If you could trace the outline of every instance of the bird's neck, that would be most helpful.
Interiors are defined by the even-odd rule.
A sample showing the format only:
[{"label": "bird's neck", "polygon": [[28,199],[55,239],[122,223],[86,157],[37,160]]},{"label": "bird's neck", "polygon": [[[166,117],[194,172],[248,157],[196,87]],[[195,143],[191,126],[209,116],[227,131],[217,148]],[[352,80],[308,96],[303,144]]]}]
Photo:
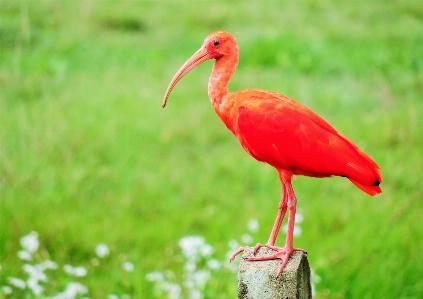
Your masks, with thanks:
[{"label": "bird's neck", "polygon": [[220,109],[225,105],[224,101],[224,97],[228,92],[227,86],[229,81],[231,77],[235,71],[238,63],[238,55],[231,56],[225,56],[221,58],[215,60],[211,76],[210,75],[208,86],[208,95],[211,102],[214,108],[218,114]]}]

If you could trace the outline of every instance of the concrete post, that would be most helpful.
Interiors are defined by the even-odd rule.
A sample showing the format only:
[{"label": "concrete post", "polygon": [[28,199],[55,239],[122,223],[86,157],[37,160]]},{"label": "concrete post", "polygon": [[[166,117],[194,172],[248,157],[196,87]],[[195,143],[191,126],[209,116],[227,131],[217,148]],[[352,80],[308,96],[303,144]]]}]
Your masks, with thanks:
[{"label": "concrete post", "polygon": [[[290,258],[280,277],[276,277],[278,271],[282,262],[280,259],[267,261],[256,261],[250,262],[245,260],[253,255],[253,248],[246,247],[243,253],[238,274],[238,299],[311,299],[310,269],[307,258],[304,253],[297,251],[291,254]],[[262,246],[256,254],[256,256],[271,255],[274,251]]]}]

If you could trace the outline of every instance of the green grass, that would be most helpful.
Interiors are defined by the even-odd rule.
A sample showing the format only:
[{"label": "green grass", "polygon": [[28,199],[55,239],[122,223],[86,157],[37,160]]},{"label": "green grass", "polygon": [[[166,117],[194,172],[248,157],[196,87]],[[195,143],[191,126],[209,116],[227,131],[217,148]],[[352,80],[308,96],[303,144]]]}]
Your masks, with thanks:
[{"label": "green grass", "polygon": [[[324,179],[300,178],[293,183],[304,215],[303,233],[294,243],[309,252],[310,265],[322,279],[317,286],[318,298],[423,298],[423,265],[421,255],[423,248],[423,132],[423,7],[419,1],[246,1],[4,1],[0,3],[0,266],[0,286],[21,271],[16,255],[20,237],[32,230],[38,231],[44,253],[59,263],[84,264],[98,243],[105,242],[111,247],[111,260],[123,254],[135,264],[135,271],[125,279],[117,268],[92,273],[83,283],[89,287],[91,298],[102,298],[113,292],[129,293],[135,298],[153,298],[153,285],[144,279],[147,272],[169,269],[180,274],[182,265],[178,258],[178,240],[188,234],[203,235],[222,259],[229,239],[240,238],[249,219],[256,218],[260,221],[259,242],[266,241],[276,215],[280,189],[276,171],[249,158],[216,116],[207,99],[207,80],[212,63],[206,63],[188,75],[175,88],[165,110],[159,107],[167,85],[175,72],[200,46],[204,38],[213,31],[223,29],[233,33],[240,46],[240,63],[229,90],[257,87],[280,92],[303,103],[325,118],[341,132],[362,147],[380,165],[383,175],[382,194],[372,199],[343,178]],[[208,298],[235,298],[237,277],[227,273],[213,278],[207,290]]]}]

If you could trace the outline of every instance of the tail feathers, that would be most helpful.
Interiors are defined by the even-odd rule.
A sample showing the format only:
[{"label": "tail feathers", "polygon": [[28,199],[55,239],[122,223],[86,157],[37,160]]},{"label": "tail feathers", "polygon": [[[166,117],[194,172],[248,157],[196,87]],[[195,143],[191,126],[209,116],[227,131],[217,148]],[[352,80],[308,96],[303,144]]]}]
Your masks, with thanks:
[{"label": "tail feathers", "polygon": [[[354,179],[348,177],[349,180],[360,189],[368,194],[372,196],[382,193],[382,191],[379,185],[382,183],[382,175],[379,166],[365,153],[355,145],[351,143],[355,148],[357,152],[361,157],[361,163],[347,163],[352,167],[360,172],[359,176],[355,176]],[[358,182],[357,179],[362,182],[363,181],[367,182],[365,184]],[[371,183],[368,182],[371,181]]]},{"label": "tail feathers", "polygon": [[364,185],[355,181],[351,179],[349,179],[351,182],[363,191],[372,196],[382,193],[382,191],[379,185],[377,185],[381,182],[378,180],[377,179],[374,185]]},{"label": "tail feathers", "polygon": [[377,167],[373,170],[375,171],[378,184],[382,183],[382,177],[381,172],[379,168],[380,167]]},{"label": "tail feathers", "polygon": [[379,186],[380,183],[382,183],[382,176],[381,171],[379,167],[374,160],[363,151],[357,146],[344,136],[338,133],[338,135],[346,141],[346,143],[354,149],[356,154],[354,160],[349,159],[348,164],[350,166],[354,169],[355,174],[355,178],[361,181],[360,178],[367,173],[367,180],[375,180],[373,184],[369,186],[368,184],[364,185],[350,178],[353,175],[346,175],[352,183],[365,192],[372,196],[378,194],[382,192]]}]

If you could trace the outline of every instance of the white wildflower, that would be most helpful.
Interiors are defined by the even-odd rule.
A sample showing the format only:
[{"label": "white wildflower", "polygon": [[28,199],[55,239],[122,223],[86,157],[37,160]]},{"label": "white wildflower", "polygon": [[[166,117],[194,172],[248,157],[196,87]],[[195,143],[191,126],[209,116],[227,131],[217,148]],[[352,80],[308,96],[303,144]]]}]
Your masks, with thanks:
[{"label": "white wildflower", "polygon": [[65,264],[63,268],[66,273],[72,275],[76,277],[83,277],[87,275],[87,269],[81,266],[74,267],[68,264]]},{"label": "white wildflower", "polygon": [[74,270],[74,275],[77,277],[83,277],[87,275],[87,271],[86,268],[82,267],[75,267]]},{"label": "white wildflower", "polygon": [[46,281],[47,279],[47,277],[43,271],[39,267],[28,264],[24,264],[23,266],[23,270],[34,280],[38,282],[39,281]]},{"label": "white wildflower", "polygon": [[72,299],[78,295],[82,295],[88,292],[88,291],[87,287],[77,282],[72,282],[68,283],[65,289],[62,293],[60,293],[53,297],[46,299]]},{"label": "white wildflower", "polygon": [[134,270],[134,265],[133,263],[126,261],[128,262],[123,262],[122,264],[122,268],[127,272],[133,272]]},{"label": "white wildflower", "polygon": [[109,255],[110,251],[108,246],[106,244],[102,243],[101,243],[97,245],[95,249],[96,254],[99,258],[103,258]]},{"label": "white wildflower", "polygon": [[147,280],[152,281],[162,281],[164,280],[164,276],[162,272],[156,271],[154,272],[147,273],[146,278]]},{"label": "white wildflower", "polygon": [[16,287],[21,289],[25,289],[26,288],[26,284],[25,281],[22,280],[18,278],[13,277],[9,277],[8,280],[9,284]]},{"label": "white wildflower", "polygon": [[47,297],[44,299],[72,299],[79,295],[82,295],[87,293],[88,291],[87,287],[77,282],[69,282],[63,292],[59,293],[52,297]]},{"label": "white wildflower", "polygon": [[196,272],[193,279],[194,279],[195,285],[201,288],[204,287],[204,286],[211,277],[211,275],[209,271],[205,270],[201,270]]},{"label": "white wildflower", "polygon": [[203,257],[207,257],[213,254],[214,252],[214,251],[213,247],[209,244],[207,244],[207,243],[203,245],[200,250]]},{"label": "white wildflower", "polygon": [[63,267],[63,270],[68,274],[72,274],[73,268],[71,265],[67,264],[66,263]]},{"label": "white wildflower", "polygon": [[184,282],[184,286],[188,289],[194,289],[195,287],[195,283],[192,278],[192,275],[187,276]]},{"label": "white wildflower", "polygon": [[230,239],[228,242],[228,247],[229,245],[231,252],[233,249],[233,251],[237,250],[240,246],[240,245],[237,240],[233,239]]},{"label": "white wildflower", "polygon": [[187,298],[192,299],[202,299],[203,297],[202,292],[201,294],[200,290],[194,289],[189,292],[189,297]]},{"label": "white wildflower", "polygon": [[198,255],[205,243],[204,238],[200,236],[186,236],[179,240],[179,246],[181,247],[183,255],[188,259],[197,259]]},{"label": "white wildflower", "polygon": [[299,237],[302,233],[302,228],[300,226],[294,225],[294,230],[293,234],[295,237]]},{"label": "white wildflower", "polygon": [[237,273],[239,268],[239,260],[235,260],[235,261],[225,263],[224,266],[227,269],[231,272],[233,273]]},{"label": "white wildflower", "polygon": [[196,263],[193,261],[187,261],[184,266],[185,271],[189,273],[191,273],[195,271],[197,266],[196,267]]},{"label": "white wildflower", "polygon": [[109,294],[107,297],[107,299],[119,299],[119,297],[117,295],[113,294]]},{"label": "white wildflower", "polygon": [[243,234],[241,237],[242,242],[245,244],[251,244],[253,241],[253,239],[251,235],[247,234]]},{"label": "white wildflower", "polygon": [[32,255],[29,251],[25,250],[19,250],[17,254],[18,258],[22,260],[29,261],[32,259]]},{"label": "white wildflower", "polygon": [[53,270],[58,268],[58,266],[56,262],[50,260],[46,260],[37,265],[42,270],[50,269]]},{"label": "white wildflower", "polygon": [[34,295],[39,296],[44,290],[43,286],[39,285],[40,280],[41,281],[47,281],[47,277],[45,273],[43,272],[44,270],[41,264],[35,265],[28,264],[24,264],[22,268],[29,276],[28,280],[26,282],[27,288],[31,290],[32,291]]},{"label": "white wildflower", "polygon": [[321,277],[316,274],[313,270],[313,269],[310,268],[311,283],[312,295],[314,296],[316,293],[316,289],[315,284],[317,284],[321,281]]},{"label": "white wildflower", "polygon": [[218,260],[214,259],[211,259],[207,261],[207,265],[210,269],[214,270],[218,270],[221,266],[221,264]]},{"label": "white wildflower", "polygon": [[247,226],[250,232],[254,233],[258,231],[259,227],[259,223],[257,219],[251,219],[247,224]]},{"label": "white wildflower", "polygon": [[32,231],[28,234],[29,235],[23,236],[20,240],[21,246],[27,251],[31,253],[31,254],[38,250],[39,246],[38,234],[36,232]]},{"label": "white wildflower", "polygon": [[75,297],[75,296],[84,294],[88,292],[88,291],[87,287],[77,282],[69,282],[67,286],[64,292],[64,293],[70,297]]},{"label": "white wildflower", "polygon": [[321,279],[321,277],[316,274],[317,273],[312,270],[314,269],[310,269],[311,271],[311,280],[315,283],[320,283]]},{"label": "white wildflower", "polygon": [[39,280],[38,280],[34,277],[30,277],[27,281],[27,287],[32,291],[34,295],[39,296],[44,290],[43,286],[39,285]]},{"label": "white wildflower", "polygon": [[13,291],[11,287],[9,286],[2,286],[2,289],[1,287],[3,294],[8,295],[10,295],[12,292]]},{"label": "white wildflower", "polygon": [[162,281],[161,286],[162,290],[166,292],[167,292],[168,296],[169,299],[179,299],[181,294],[181,287],[178,285],[173,283],[163,282]]},{"label": "white wildflower", "polygon": [[304,218],[302,214],[303,213],[299,213],[297,212],[295,216],[295,223],[299,223],[298,224],[302,223],[302,222]]}]

